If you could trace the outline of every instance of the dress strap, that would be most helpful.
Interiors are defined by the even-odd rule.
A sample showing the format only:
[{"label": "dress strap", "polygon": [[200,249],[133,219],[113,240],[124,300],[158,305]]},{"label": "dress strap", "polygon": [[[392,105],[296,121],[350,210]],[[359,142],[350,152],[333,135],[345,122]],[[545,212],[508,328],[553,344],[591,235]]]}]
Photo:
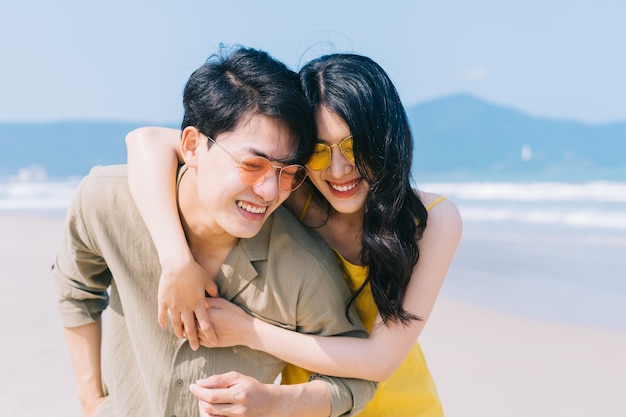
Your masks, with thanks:
[{"label": "dress strap", "polygon": [[437,204],[442,201],[446,199],[446,197],[445,196],[441,196],[439,197],[430,203],[426,206],[426,210],[428,211]]},{"label": "dress strap", "polygon": [[312,192],[309,192],[306,199],[301,211],[301,212],[298,218],[301,223],[303,222],[308,212],[309,207],[312,200],[313,194]]}]

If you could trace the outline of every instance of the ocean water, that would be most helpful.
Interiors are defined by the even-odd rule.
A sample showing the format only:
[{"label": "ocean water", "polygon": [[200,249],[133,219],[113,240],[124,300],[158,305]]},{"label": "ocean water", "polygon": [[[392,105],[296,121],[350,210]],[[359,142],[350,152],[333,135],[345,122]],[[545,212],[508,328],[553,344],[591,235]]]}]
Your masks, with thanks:
[{"label": "ocean water", "polygon": [[420,188],[446,195],[458,205],[464,224],[463,237],[442,291],[448,296],[516,314],[574,324],[608,328],[626,331],[626,183],[610,182],[564,183],[467,183],[424,183]]},{"label": "ocean water", "polygon": [[[447,296],[516,314],[570,323],[626,330],[626,183],[615,182],[561,183],[466,182],[462,183],[426,183],[420,185],[420,189],[445,195],[458,205],[464,224],[464,235],[442,291]],[[63,217],[80,179],[76,178],[54,181],[31,177],[25,178],[0,179],[0,213],[24,212],[39,215]]]},{"label": "ocean water", "polygon": [[447,196],[457,203],[465,221],[487,221],[492,222],[511,221],[530,224],[546,224],[582,227],[616,229],[626,230],[626,183],[614,182],[562,183],[551,182],[515,183],[479,182],[469,182],[465,183],[432,183],[424,184],[419,188],[433,191]]},{"label": "ocean water", "polygon": [[4,213],[23,212],[39,215],[43,215],[64,216],[66,211],[80,181],[80,178],[73,177],[68,179],[51,181],[41,178],[37,179],[27,178],[17,176],[15,177],[0,179],[0,214]]}]

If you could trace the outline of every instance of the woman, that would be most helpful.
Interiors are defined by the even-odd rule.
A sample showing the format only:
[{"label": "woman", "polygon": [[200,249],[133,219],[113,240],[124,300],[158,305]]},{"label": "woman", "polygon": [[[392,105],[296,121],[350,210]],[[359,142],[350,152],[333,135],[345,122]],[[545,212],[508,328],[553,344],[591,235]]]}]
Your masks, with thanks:
[{"label": "woman", "polygon": [[[163,264],[160,313],[161,323],[165,325],[167,309],[177,335],[187,334],[191,344],[197,345],[192,311],[205,331],[212,324],[221,346],[244,344],[272,354],[290,363],[315,372],[381,381],[375,396],[360,416],[438,416],[443,414],[435,388],[417,340],[430,314],[460,239],[462,226],[458,211],[452,202],[438,195],[415,191],[410,184],[413,143],[405,111],[393,84],[382,68],[369,58],[352,54],[331,54],[311,61],[300,72],[302,88],[315,114],[319,141],[314,156],[306,163],[309,180],[293,193],[285,204],[305,225],[322,236],[335,251],[344,268],[360,317],[370,332],[369,339],[327,338],[288,332],[252,318],[222,299],[208,299],[210,320],[204,308],[204,288],[213,296],[218,293],[189,254],[176,213],[173,184],[167,189],[162,185],[177,165],[178,131],[144,127],[128,135],[129,179],[132,191],[154,239]],[[304,381],[308,372],[289,366],[283,373],[283,382],[292,383]],[[171,209],[168,213],[151,209],[163,206],[167,200]],[[213,338],[202,343],[215,346]],[[253,337],[245,336],[252,327]]]}]

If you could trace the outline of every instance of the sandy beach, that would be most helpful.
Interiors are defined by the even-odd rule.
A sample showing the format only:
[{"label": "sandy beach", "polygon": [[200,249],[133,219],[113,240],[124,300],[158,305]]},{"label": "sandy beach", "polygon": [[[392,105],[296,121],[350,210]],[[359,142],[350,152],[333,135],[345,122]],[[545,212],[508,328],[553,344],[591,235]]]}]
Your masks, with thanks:
[{"label": "sandy beach", "polygon": [[[455,297],[451,297],[444,291],[420,340],[434,376],[448,417],[583,416],[626,416],[626,398],[623,393],[626,383],[626,331],[551,321],[501,311]],[[2,334],[0,416],[14,416],[79,417],[80,409],[76,399],[72,371],[59,322],[49,270],[58,242],[63,219],[31,215],[1,214],[0,219],[0,316],[9,322]]]},{"label": "sandy beach", "polygon": [[40,416],[71,417],[80,416],[80,408],[76,398],[72,370],[57,312],[51,276],[49,272],[56,251],[63,219],[17,215],[0,215],[0,316],[8,322],[2,334],[2,354],[0,358],[0,368],[2,375],[2,385],[0,391],[0,415],[31,417]]}]

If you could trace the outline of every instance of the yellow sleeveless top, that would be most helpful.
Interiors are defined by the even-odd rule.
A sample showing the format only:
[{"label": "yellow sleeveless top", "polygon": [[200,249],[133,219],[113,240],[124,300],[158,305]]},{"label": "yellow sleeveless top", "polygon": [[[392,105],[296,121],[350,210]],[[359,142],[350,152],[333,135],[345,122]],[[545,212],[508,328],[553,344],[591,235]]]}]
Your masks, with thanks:
[{"label": "yellow sleeveless top", "polygon": [[[440,417],[444,415],[434,382],[419,344],[416,342],[403,362],[390,378],[383,382],[379,383],[376,393],[372,399],[358,417],[378,417],[382,416],[405,417]],[[355,301],[357,311],[367,330],[371,331],[378,312],[369,285],[367,285]],[[344,259],[336,250],[335,252],[346,273],[344,277],[351,291],[355,292],[366,280],[368,273],[368,267],[353,264]],[[295,366],[288,363],[282,373],[282,384],[296,384],[308,381],[311,372]],[[300,217],[301,222],[305,216],[309,206],[311,196],[308,197]],[[427,206],[427,211],[446,197],[439,197]]]}]

